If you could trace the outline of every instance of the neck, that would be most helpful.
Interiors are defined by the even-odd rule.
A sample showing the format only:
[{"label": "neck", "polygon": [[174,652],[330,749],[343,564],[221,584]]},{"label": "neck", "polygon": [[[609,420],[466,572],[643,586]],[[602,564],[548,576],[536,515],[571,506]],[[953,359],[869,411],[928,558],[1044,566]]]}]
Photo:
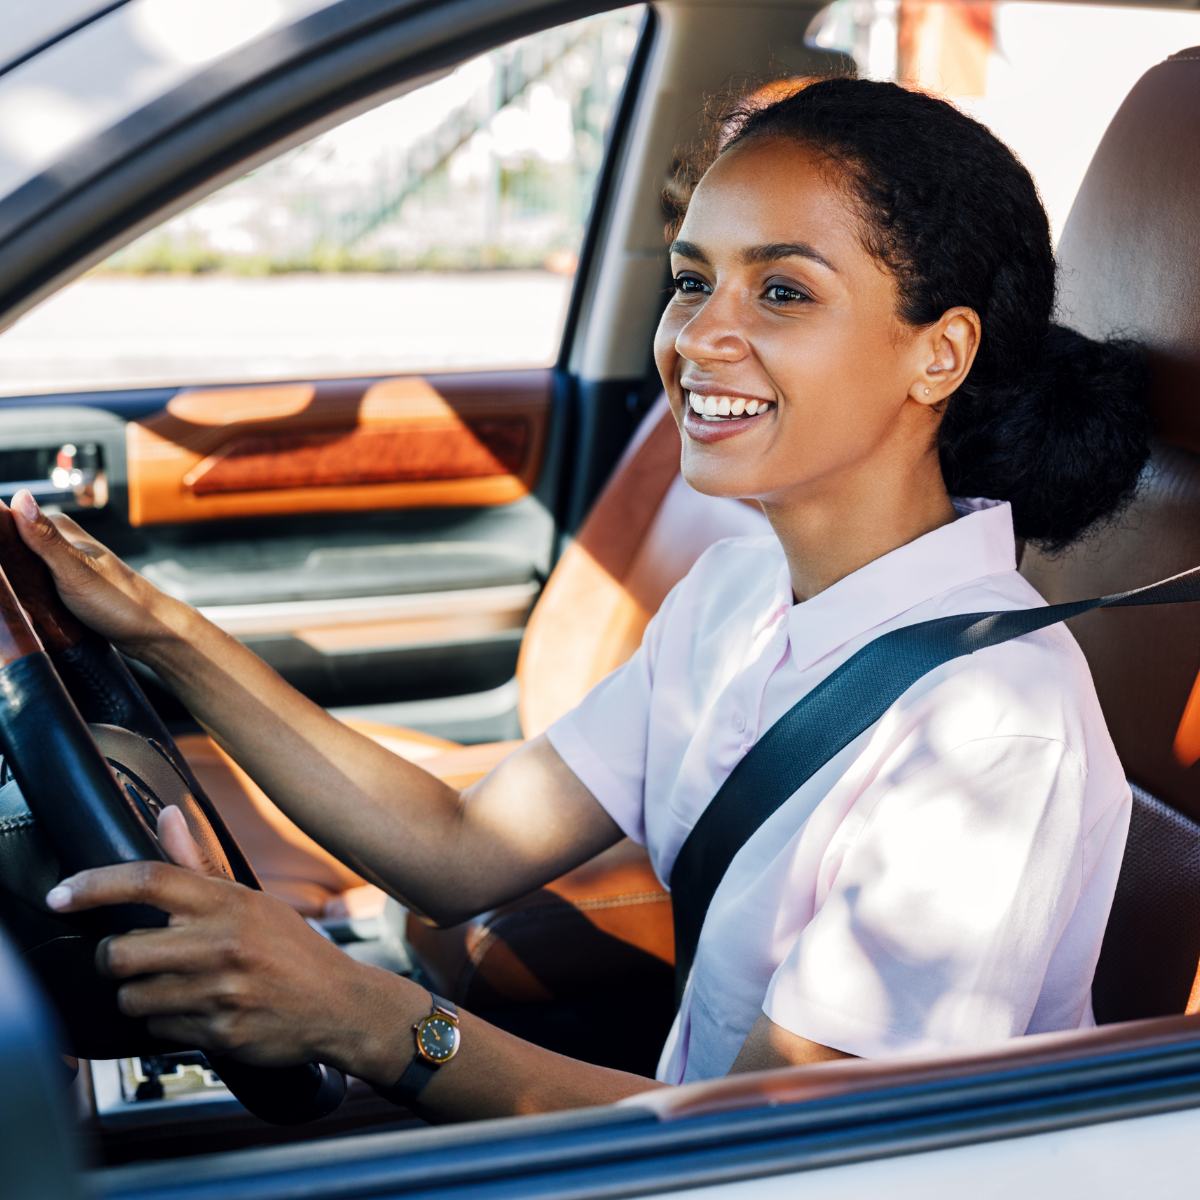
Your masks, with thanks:
[{"label": "neck", "polygon": [[784,495],[762,499],[762,507],[785,551],[796,601],[809,599],[868,563],[956,519],[956,514],[945,487],[935,452],[914,463],[909,458],[890,464],[873,460],[828,479],[798,486]]}]

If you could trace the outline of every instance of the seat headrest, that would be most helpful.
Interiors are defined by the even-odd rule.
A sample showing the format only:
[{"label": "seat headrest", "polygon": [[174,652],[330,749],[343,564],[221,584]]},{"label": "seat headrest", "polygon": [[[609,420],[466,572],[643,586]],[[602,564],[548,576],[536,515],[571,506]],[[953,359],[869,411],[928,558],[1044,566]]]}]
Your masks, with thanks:
[{"label": "seat headrest", "polygon": [[1070,214],[1059,246],[1061,321],[1094,338],[1116,334],[1134,338],[1149,347],[1152,369],[1150,404],[1161,440],[1200,453],[1200,46],[1180,51],[1146,73],[1132,90],[1113,119],[1094,156]]}]

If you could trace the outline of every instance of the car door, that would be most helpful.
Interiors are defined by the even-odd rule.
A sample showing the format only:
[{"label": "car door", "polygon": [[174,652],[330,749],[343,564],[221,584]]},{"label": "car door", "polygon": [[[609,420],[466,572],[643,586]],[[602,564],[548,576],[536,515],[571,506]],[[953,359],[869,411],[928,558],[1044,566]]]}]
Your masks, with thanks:
[{"label": "car door", "polygon": [[[28,486],[43,504],[68,513],[166,592],[190,603],[248,645],[313,700],[334,710],[466,742],[517,737],[515,669],[524,623],[555,557],[559,532],[579,516],[644,408],[642,380],[609,382],[619,417],[600,436],[580,437],[576,395],[559,354],[580,308],[571,293],[597,188],[604,194],[605,146],[620,129],[645,16],[633,8],[580,20],[507,42],[458,66],[364,98],[329,129],[260,151],[251,170],[226,170],[227,183],[171,216],[143,221],[140,237],[110,239],[91,273],[29,310],[0,337],[0,499]],[[189,32],[158,7],[133,1],[0,76],[0,95],[29,74],[28,90],[51,79],[67,99],[89,98],[68,76],[73,40],[139,61]],[[162,709],[183,728],[188,715],[143,671]],[[0,203],[0,236],[23,194],[19,186]]]}]

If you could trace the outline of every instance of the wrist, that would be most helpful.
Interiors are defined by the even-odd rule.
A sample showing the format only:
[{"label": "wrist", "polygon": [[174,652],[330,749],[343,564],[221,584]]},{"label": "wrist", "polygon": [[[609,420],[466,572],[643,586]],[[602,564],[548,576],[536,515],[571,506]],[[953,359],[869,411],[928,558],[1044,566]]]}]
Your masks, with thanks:
[{"label": "wrist", "polygon": [[430,992],[410,980],[373,966],[356,963],[355,978],[346,992],[345,1018],[332,1033],[327,1050],[322,1059],[374,1086],[389,1087],[399,1079],[413,1059],[415,1051],[413,1025],[430,1012]]}]

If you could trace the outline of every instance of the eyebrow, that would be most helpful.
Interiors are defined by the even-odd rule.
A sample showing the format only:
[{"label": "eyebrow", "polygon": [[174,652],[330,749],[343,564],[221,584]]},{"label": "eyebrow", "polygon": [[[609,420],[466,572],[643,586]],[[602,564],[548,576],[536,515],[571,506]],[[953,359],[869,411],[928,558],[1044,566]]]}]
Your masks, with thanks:
[{"label": "eyebrow", "polygon": [[787,243],[775,243],[751,247],[743,252],[743,261],[747,264],[766,264],[790,257],[803,257],[815,262],[836,273],[836,268],[810,244],[802,242],[791,242]]},{"label": "eyebrow", "polygon": [[[767,244],[749,247],[742,252],[742,261],[748,265],[767,264],[791,257],[801,257],[806,258],[836,273],[836,268],[810,244],[801,242]],[[699,245],[688,241],[676,239],[669,248],[669,253],[711,265],[709,257]]]},{"label": "eyebrow", "polygon": [[669,254],[684,257],[710,265],[710,260],[701,247],[694,243],[676,238],[669,247]]}]

